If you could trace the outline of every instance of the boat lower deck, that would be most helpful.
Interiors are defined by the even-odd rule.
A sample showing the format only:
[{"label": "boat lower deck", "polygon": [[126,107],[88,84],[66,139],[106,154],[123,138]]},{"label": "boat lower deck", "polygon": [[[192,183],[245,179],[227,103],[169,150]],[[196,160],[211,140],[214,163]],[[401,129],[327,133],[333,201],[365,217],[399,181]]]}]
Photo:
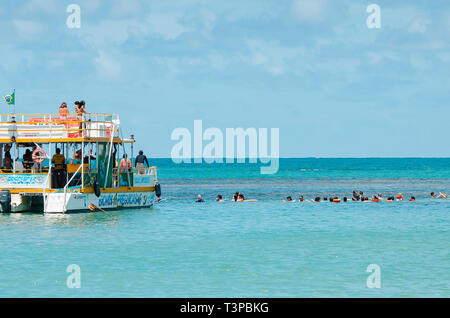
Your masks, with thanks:
[{"label": "boat lower deck", "polygon": [[33,212],[56,213],[64,213],[72,211],[89,211],[94,207],[102,209],[106,209],[132,207],[148,207],[154,204],[155,196],[155,187],[121,187],[113,188],[99,189],[99,192],[95,193],[94,188],[76,189],[48,189],[41,192],[35,190],[27,189],[2,190],[0,197],[0,207],[2,212]]}]

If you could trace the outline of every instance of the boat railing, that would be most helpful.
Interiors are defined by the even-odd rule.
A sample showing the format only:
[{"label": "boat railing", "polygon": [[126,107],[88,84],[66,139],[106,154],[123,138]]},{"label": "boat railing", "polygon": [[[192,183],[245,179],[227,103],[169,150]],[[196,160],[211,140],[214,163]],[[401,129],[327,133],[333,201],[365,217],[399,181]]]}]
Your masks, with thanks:
[{"label": "boat railing", "polygon": [[87,113],[81,115],[75,114],[67,114],[63,115],[57,114],[0,114],[0,138],[70,138],[93,137],[101,137],[110,138],[111,136],[118,137],[120,122],[119,115],[113,114]]},{"label": "boat railing", "polygon": [[[121,167],[116,167],[112,169],[112,183],[115,188],[119,187],[121,183],[121,178],[124,178],[128,186],[128,173],[130,173],[131,181],[134,186],[150,186],[157,182],[157,169],[156,165],[151,167],[141,168],[141,169]],[[152,176],[152,178],[148,178],[148,176]],[[127,177],[125,178],[125,174]]]},{"label": "boat railing", "polygon": [[137,168],[133,168],[133,174],[136,175],[151,175],[157,177],[157,167],[155,166],[151,166],[153,167]]},{"label": "boat railing", "polygon": [[69,180],[64,187],[64,211],[66,211],[66,199],[67,189],[69,185],[70,185],[72,181],[79,172],[83,165],[80,164],[80,165],[76,171]]}]

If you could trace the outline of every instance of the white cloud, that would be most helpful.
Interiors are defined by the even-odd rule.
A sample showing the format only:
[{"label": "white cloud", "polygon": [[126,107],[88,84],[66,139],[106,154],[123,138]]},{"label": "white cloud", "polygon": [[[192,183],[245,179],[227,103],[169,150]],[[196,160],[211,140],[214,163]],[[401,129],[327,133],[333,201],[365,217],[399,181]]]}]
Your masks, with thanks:
[{"label": "white cloud", "polygon": [[223,71],[226,67],[228,63],[226,59],[221,54],[215,53],[213,53],[208,56],[208,59],[211,67],[216,70]]},{"label": "white cloud", "polygon": [[177,16],[165,14],[154,14],[156,13],[150,15],[146,21],[149,25],[151,31],[162,36],[165,40],[171,40],[175,39],[184,33],[192,30],[192,28],[183,25],[179,23]]},{"label": "white cloud", "polygon": [[13,20],[13,23],[17,31],[18,36],[23,39],[28,40],[39,40],[41,35],[45,32],[47,28],[44,24],[37,22],[36,22],[29,20]]},{"label": "white cloud", "polygon": [[379,51],[375,52],[370,52],[366,53],[366,58],[368,63],[374,65],[372,64],[377,64],[385,60],[400,61],[401,59],[400,55],[397,53],[393,51]]},{"label": "white cloud", "polygon": [[212,30],[214,28],[216,20],[216,15],[210,10],[204,8],[202,9],[201,9],[200,13],[202,20],[202,21],[205,27],[208,32]]},{"label": "white cloud", "polygon": [[291,7],[291,14],[295,21],[302,23],[304,22],[309,23],[315,23],[323,21],[326,8],[327,4],[324,0],[294,0]]},{"label": "white cloud", "polygon": [[65,13],[65,9],[64,4],[57,0],[31,0],[24,5],[23,10],[23,11],[36,13],[37,12],[41,13],[41,12],[54,15],[55,14],[63,14]]},{"label": "white cloud", "polygon": [[431,24],[431,20],[422,18],[416,18],[410,26],[409,25],[408,31],[414,33],[425,33],[429,24]]},{"label": "white cloud", "polygon": [[82,16],[84,13],[92,13],[96,11],[102,4],[102,0],[73,0],[72,4],[73,3],[75,3],[81,6],[81,12]]},{"label": "white cloud", "polygon": [[16,72],[24,69],[24,68],[32,66],[34,58],[32,50],[26,50],[18,49],[11,45],[3,45],[2,48],[2,57],[0,60],[0,68],[8,72]]},{"label": "white cloud", "polygon": [[106,79],[117,80],[120,78],[121,72],[121,64],[112,58],[108,56],[105,55],[104,52],[100,51],[99,56],[93,59],[93,63],[96,69],[98,74],[102,77]]},{"label": "white cloud", "polygon": [[432,65],[431,61],[426,59],[422,54],[411,54],[410,57],[410,64],[415,68],[419,70],[427,70],[431,68],[433,66]]},{"label": "white cloud", "polygon": [[89,25],[86,23],[77,34],[79,36],[81,43],[91,48],[98,49],[104,49],[111,45],[119,45],[124,43],[132,36],[145,36],[148,32],[146,29],[144,24],[139,23],[137,19],[110,19],[101,21],[96,25]]},{"label": "white cloud", "polygon": [[251,58],[252,64],[256,65],[260,65],[265,63],[268,62],[269,59],[265,55],[260,52],[255,52]]},{"label": "white cloud", "polygon": [[115,16],[131,16],[139,14],[140,11],[141,13],[142,8],[141,3],[137,0],[115,0],[110,11],[111,14]]},{"label": "white cloud", "polygon": [[301,47],[287,47],[275,42],[268,42],[256,39],[246,40],[247,46],[251,53],[249,58],[243,58],[246,60],[252,65],[257,66],[269,73],[273,75],[280,75],[284,73],[286,69],[289,69],[291,62],[304,57],[306,50]]},{"label": "white cloud", "polygon": [[449,63],[450,61],[450,52],[438,52],[440,53],[436,53],[436,55],[441,61],[445,63]]}]

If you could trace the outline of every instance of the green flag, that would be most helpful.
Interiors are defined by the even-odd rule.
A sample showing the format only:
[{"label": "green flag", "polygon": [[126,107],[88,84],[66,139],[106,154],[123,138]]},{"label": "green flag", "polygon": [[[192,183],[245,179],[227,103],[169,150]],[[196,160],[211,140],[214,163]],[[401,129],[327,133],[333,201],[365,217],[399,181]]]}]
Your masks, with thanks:
[{"label": "green flag", "polygon": [[4,98],[7,104],[11,105],[15,105],[15,92],[13,92],[13,93],[9,95],[5,95]]}]

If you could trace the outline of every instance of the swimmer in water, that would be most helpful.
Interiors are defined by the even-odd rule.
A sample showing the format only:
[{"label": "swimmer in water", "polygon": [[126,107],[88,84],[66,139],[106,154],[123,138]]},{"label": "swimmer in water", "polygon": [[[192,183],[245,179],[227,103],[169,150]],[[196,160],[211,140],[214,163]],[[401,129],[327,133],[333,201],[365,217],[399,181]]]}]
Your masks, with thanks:
[{"label": "swimmer in water", "polygon": [[410,196],[412,197],[408,200],[411,202],[416,200],[414,196]]},{"label": "swimmer in water", "polygon": [[236,202],[239,196],[240,192],[235,192],[235,194],[232,199],[233,202]]},{"label": "swimmer in water", "polygon": [[286,198],[287,202],[294,202],[291,196],[287,196]]},{"label": "swimmer in water", "polygon": [[257,200],[252,200],[254,199],[249,200],[245,199],[245,197],[241,192],[238,196],[237,201],[240,202],[257,202]]},{"label": "swimmer in water", "polygon": [[217,195],[216,200],[218,202],[224,202],[223,197],[222,199],[222,195]]},{"label": "swimmer in water", "polygon": [[444,198],[448,199],[448,195],[446,194],[441,193],[443,192],[439,192],[439,195],[436,196],[434,192],[431,192],[431,198],[435,198],[436,199],[440,198]]},{"label": "swimmer in water", "polygon": [[197,202],[196,200],[197,203],[201,203],[205,202],[203,199],[201,194],[199,194],[197,198]]},{"label": "swimmer in water", "polygon": [[347,202],[347,197],[344,197],[343,200],[343,202]]},{"label": "swimmer in water", "polygon": [[300,194],[298,201],[299,202],[303,202],[304,201],[304,197],[301,195]]},{"label": "swimmer in water", "polygon": [[353,190],[352,200],[354,201],[358,201],[360,200],[360,196],[358,194],[357,190]]},{"label": "swimmer in water", "polygon": [[321,202],[321,198],[320,197],[316,197],[314,200],[314,202]]}]

